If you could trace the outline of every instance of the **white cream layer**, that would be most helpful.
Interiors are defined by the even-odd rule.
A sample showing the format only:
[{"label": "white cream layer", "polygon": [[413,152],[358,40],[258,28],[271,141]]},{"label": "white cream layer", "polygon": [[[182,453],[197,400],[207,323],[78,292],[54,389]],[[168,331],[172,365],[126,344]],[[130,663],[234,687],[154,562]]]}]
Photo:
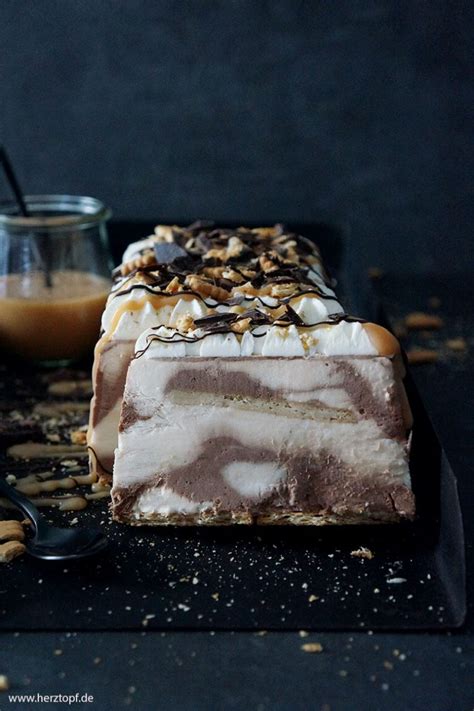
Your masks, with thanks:
[{"label": "white cream layer", "polygon": [[330,356],[343,356],[348,355],[371,356],[378,355],[378,351],[361,323],[341,321],[339,324],[323,325],[312,328],[299,329],[292,325],[284,328],[276,326],[262,326],[246,332],[242,335],[232,333],[205,335],[205,330],[197,329],[184,337],[172,329],[162,326],[156,329],[148,329],[141,334],[136,343],[135,353],[144,352],[144,357],[151,359],[155,358],[195,356],[210,357],[241,357],[255,355],[271,357],[281,356],[285,357],[308,356],[318,354]]},{"label": "white cream layer", "polygon": [[[231,307],[225,304],[219,304],[207,298],[208,307],[200,298],[184,298],[177,301],[173,298],[164,296],[165,305],[155,308],[152,303],[152,295],[145,290],[136,289],[122,295],[115,292],[109,297],[102,318],[101,328],[104,333],[117,339],[136,339],[145,329],[161,325],[169,327],[175,327],[179,316],[190,314],[195,320],[206,315],[212,308],[222,313],[230,312]],[[326,320],[330,315],[343,312],[341,305],[335,300],[321,298],[316,295],[303,295],[290,300],[290,304],[305,324],[315,324]],[[270,314],[279,302],[271,297],[263,297],[261,301],[253,298],[246,299],[241,305],[246,309],[257,308]],[[142,302],[142,306],[138,310],[131,308],[127,311],[127,304],[133,304],[138,301]],[[117,322],[116,316],[120,311],[121,315]],[[165,304],[168,297],[170,304]]]},{"label": "white cream layer", "polygon": [[[247,447],[274,451],[276,470],[256,469],[254,486],[264,491],[284,478],[284,472],[280,471],[285,451],[318,454],[321,450],[331,453],[359,478],[361,474],[377,476],[379,482],[410,484],[405,443],[387,437],[374,420],[362,419],[356,422],[304,419],[285,416],[285,408],[268,411],[248,409],[237,418],[235,408],[222,405],[222,399],[216,397],[216,403],[190,404],[181,405],[166,394],[167,381],[183,367],[182,361],[137,359],[132,362],[129,370],[125,400],[133,404],[146,419],[140,419],[120,433],[114,469],[114,486],[119,488],[152,480],[157,474],[194,463],[205,442],[218,437],[232,437]],[[304,393],[310,399],[321,399],[331,383],[339,393],[342,376],[330,362],[318,358],[305,361],[297,361],[291,369],[285,361],[261,361],[257,359],[235,363],[226,360],[226,367],[249,375],[263,384],[280,390]],[[381,359],[366,359],[359,372],[371,380],[377,398],[381,401],[393,397],[393,370],[389,360]],[[226,473],[236,490],[248,485],[235,469]],[[194,360],[189,366],[195,368],[204,367]],[[339,397],[348,403],[343,391]]]}]

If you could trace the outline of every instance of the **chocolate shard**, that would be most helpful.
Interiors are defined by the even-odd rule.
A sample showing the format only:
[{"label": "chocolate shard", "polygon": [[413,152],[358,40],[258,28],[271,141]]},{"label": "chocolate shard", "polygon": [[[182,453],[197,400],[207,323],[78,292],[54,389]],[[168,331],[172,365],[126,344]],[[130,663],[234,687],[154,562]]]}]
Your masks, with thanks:
[{"label": "chocolate shard", "polygon": [[179,258],[188,257],[188,252],[184,249],[174,242],[171,243],[166,242],[162,243],[155,243],[154,248],[155,256],[159,264],[172,264]]},{"label": "chocolate shard", "polygon": [[249,309],[243,313],[239,315],[239,319],[243,319],[250,318],[254,324],[259,325],[271,323],[271,318],[264,312],[258,309]]},{"label": "chocolate shard", "polygon": [[208,315],[195,320],[194,323],[196,327],[202,328],[206,328],[211,325],[218,323],[230,323],[238,319],[238,314],[228,313],[220,313]]}]

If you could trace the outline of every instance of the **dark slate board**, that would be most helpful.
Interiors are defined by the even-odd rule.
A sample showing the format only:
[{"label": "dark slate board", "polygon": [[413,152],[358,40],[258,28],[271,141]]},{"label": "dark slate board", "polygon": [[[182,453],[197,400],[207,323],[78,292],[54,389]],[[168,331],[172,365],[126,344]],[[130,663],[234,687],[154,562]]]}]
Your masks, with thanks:
[{"label": "dark slate board", "polygon": [[[415,393],[410,394],[417,424],[413,436],[412,467],[420,514],[419,520],[413,525],[380,527],[347,527],[343,529],[159,529],[131,528],[109,523],[104,501],[79,514],[80,521],[100,523],[112,541],[109,553],[97,561],[74,565],[48,564],[25,557],[1,568],[0,591],[0,629],[279,629],[436,629],[460,626],[465,614],[462,524],[454,476]],[[363,544],[376,554],[372,560],[353,558],[349,552]]]},{"label": "dark slate board", "polygon": [[[454,628],[462,624],[465,614],[465,577],[463,531],[455,478],[412,382],[408,377],[409,395],[415,418],[411,463],[419,514],[413,525],[330,528],[201,528],[132,528],[110,523],[105,501],[96,502],[78,515],[82,526],[89,522],[101,525],[111,541],[110,551],[98,560],[70,565],[39,562],[26,556],[0,568],[0,630],[216,629],[392,629],[401,630]],[[28,395],[28,382],[34,387],[35,373],[24,373],[23,380],[17,372],[18,381],[14,384],[18,399]],[[373,560],[355,558],[349,554],[362,545],[374,551]],[[51,519],[61,522],[73,516],[52,512]],[[3,462],[2,469],[12,471],[11,463]]]}]

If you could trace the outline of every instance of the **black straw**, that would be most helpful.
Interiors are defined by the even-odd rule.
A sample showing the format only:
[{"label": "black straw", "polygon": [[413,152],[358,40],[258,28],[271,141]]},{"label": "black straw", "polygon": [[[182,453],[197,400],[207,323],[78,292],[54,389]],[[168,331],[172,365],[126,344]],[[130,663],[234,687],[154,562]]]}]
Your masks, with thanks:
[{"label": "black straw", "polygon": [[[29,213],[17,178],[13,169],[13,167],[4,146],[0,145],[0,163],[2,166],[7,180],[17,203],[19,212],[23,217],[28,217]],[[48,253],[50,245],[49,244],[49,237],[46,235],[46,259],[43,258],[43,265],[45,284],[48,288],[52,286],[52,281],[49,266],[49,262]]]},{"label": "black straw", "polygon": [[2,165],[8,182],[15,197],[18,207],[18,209],[21,215],[27,217],[29,214],[24,200],[23,195],[9,158],[4,146],[0,146],[0,162]]}]

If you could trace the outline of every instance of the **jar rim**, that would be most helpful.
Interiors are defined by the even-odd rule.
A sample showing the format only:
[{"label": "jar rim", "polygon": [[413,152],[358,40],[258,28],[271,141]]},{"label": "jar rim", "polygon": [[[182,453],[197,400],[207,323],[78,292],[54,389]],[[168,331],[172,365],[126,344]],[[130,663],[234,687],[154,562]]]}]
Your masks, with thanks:
[{"label": "jar rim", "polygon": [[23,216],[18,214],[17,204],[11,200],[0,202],[0,226],[16,229],[36,229],[59,230],[65,227],[75,227],[81,229],[110,219],[112,212],[103,202],[93,197],[73,195],[25,195],[24,200],[26,205],[33,212],[54,212],[55,214],[48,216],[48,214]]}]

